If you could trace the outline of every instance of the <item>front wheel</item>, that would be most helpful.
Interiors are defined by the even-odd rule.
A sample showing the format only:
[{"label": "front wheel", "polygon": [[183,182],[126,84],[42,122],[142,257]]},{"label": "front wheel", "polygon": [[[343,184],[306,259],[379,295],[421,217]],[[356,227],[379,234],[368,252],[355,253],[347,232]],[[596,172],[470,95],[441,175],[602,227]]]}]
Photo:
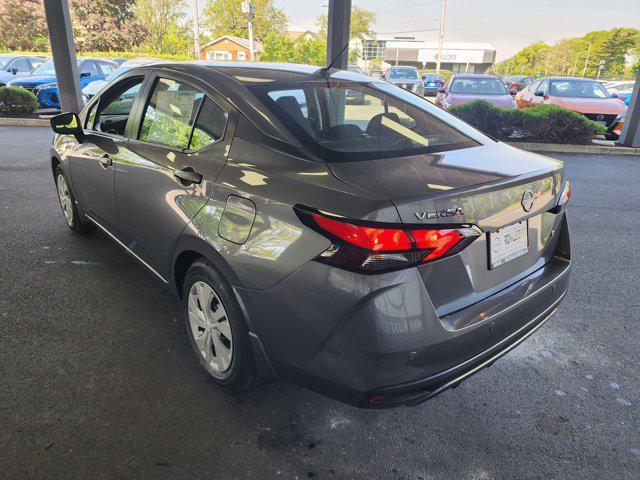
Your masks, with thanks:
[{"label": "front wheel", "polygon": [[87,233],[93,230],[92,226],[84,221],[80,216],[74,197],[66,177],[61,166],[59,164],[55,170],[54,176],[56,184],[58,199],[68,227],[75,232],[82,234]]},{"label": "front wheel", "polygon": [[232,391],[241,391],[250,388],[255,379],[255,370],[247,327],[240,309],[230,287],[222,276],[207,261],[201,260],[195,262],[188,270],[182,291],[186,330],[193,350],[200,364],[216,383]]}]

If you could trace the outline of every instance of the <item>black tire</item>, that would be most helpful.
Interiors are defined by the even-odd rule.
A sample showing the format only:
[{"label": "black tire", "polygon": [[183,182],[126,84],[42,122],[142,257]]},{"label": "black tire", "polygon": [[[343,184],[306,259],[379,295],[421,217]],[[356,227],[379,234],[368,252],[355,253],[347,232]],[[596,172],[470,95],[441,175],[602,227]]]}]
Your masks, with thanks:
[{"label": "black tire", "polygon": [[[76,204],[76,200],[71,189],[70,184],[61,166],[59,164],[54,171],[54,179],[58,196],[59,203],[62,209],[66,224],[73,232],[80,234],[86,234],[94,231],[95,227],[80,215],[79,211]],[[63,178],[69,195],[71,211],[71,219],[68,219],[58,190],[59,186],[59,179],[60,175]]]},{"label": "black tire", "polygon": [[[237,392],[249,389],[255,381],[256,375],[249,335],[247,326],[241,310],[229,284],[207,260],[202,259],[194,262],[187,272],[183,285],[182,294],[185,328],[192,349],[202,367],[217,384],[228,390]],[[211,287],[221,302],[226,312],[225,318],[228,320],[232,336],[232,353],[230,365],[227,370],[221,373],[214,371],[208,366],[196,342],[192,329],[189,317],[189,298],[191,290],[196,282],[203,282]]]}]

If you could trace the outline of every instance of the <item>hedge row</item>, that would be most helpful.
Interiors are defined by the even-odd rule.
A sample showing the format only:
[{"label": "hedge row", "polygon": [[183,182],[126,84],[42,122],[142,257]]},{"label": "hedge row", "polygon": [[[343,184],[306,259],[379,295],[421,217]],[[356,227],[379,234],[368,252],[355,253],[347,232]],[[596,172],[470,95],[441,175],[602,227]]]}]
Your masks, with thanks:
[{"label": "hedge row", "polygon": [[[105,52],[77,52],[78,57],[114,58],[124,58],[128,59],[141,58],[154,58],[173,61],[194,60],[194,56],[186,55],[156,54],[145,52],[133,52],[111,51]],[[0,52],[1,53],[21,54],[28,55],[38,55],[47,57],[51,57],[51,52]]]},{"label": "hedge row", "polygon": [[0,117],[22,116],[31,114],[37,110],[39,104],[36,96],[32,93],[22,88],[16,87],[0,87]]},{"label": "hedge row", "polygon": [[524,109],[516,109],[498,108],[484,100],[477,100],[460,106],[451,107],[448,111],[470,124],[484,133],[496,139],[504,141],[523,141],[539,143],[578,144],[589,144],[596,135],[606,133],[606,128],[578,113],[556,105],[540,105]]}]

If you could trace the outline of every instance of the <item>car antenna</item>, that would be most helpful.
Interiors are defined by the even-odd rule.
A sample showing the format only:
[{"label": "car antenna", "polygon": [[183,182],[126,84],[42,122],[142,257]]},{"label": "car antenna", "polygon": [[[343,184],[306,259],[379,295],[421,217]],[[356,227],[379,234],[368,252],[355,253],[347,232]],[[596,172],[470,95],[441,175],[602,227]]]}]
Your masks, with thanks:
[{"label": "car antenna", "polygon": [[324,76],[327,72],[335,63],[349,46],[349,41],[347,41],[347,42],[340,51],[332,60],[326,67],[322,67],[316,71],[316,74],[319,75]]}]

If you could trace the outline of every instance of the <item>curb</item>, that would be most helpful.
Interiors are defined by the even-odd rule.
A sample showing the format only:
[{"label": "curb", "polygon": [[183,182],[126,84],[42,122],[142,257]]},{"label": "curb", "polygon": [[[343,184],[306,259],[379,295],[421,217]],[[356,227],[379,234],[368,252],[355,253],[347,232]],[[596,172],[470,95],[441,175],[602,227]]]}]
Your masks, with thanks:
[{"label": "curb", "polygon": [[50,120],[45,118],[20,118],[0,117],[0,126],[40,126],[38,127],[46,126],[50,126]]},{"label": "curb", "polygon": [[594,154],[602,154],[631,155],[640,156],[640,148],[626,147],[620,147],[596,145],[573,145],[518,142],[506,142],[511,146],[525,150],[540,152],[563,153]]}]

